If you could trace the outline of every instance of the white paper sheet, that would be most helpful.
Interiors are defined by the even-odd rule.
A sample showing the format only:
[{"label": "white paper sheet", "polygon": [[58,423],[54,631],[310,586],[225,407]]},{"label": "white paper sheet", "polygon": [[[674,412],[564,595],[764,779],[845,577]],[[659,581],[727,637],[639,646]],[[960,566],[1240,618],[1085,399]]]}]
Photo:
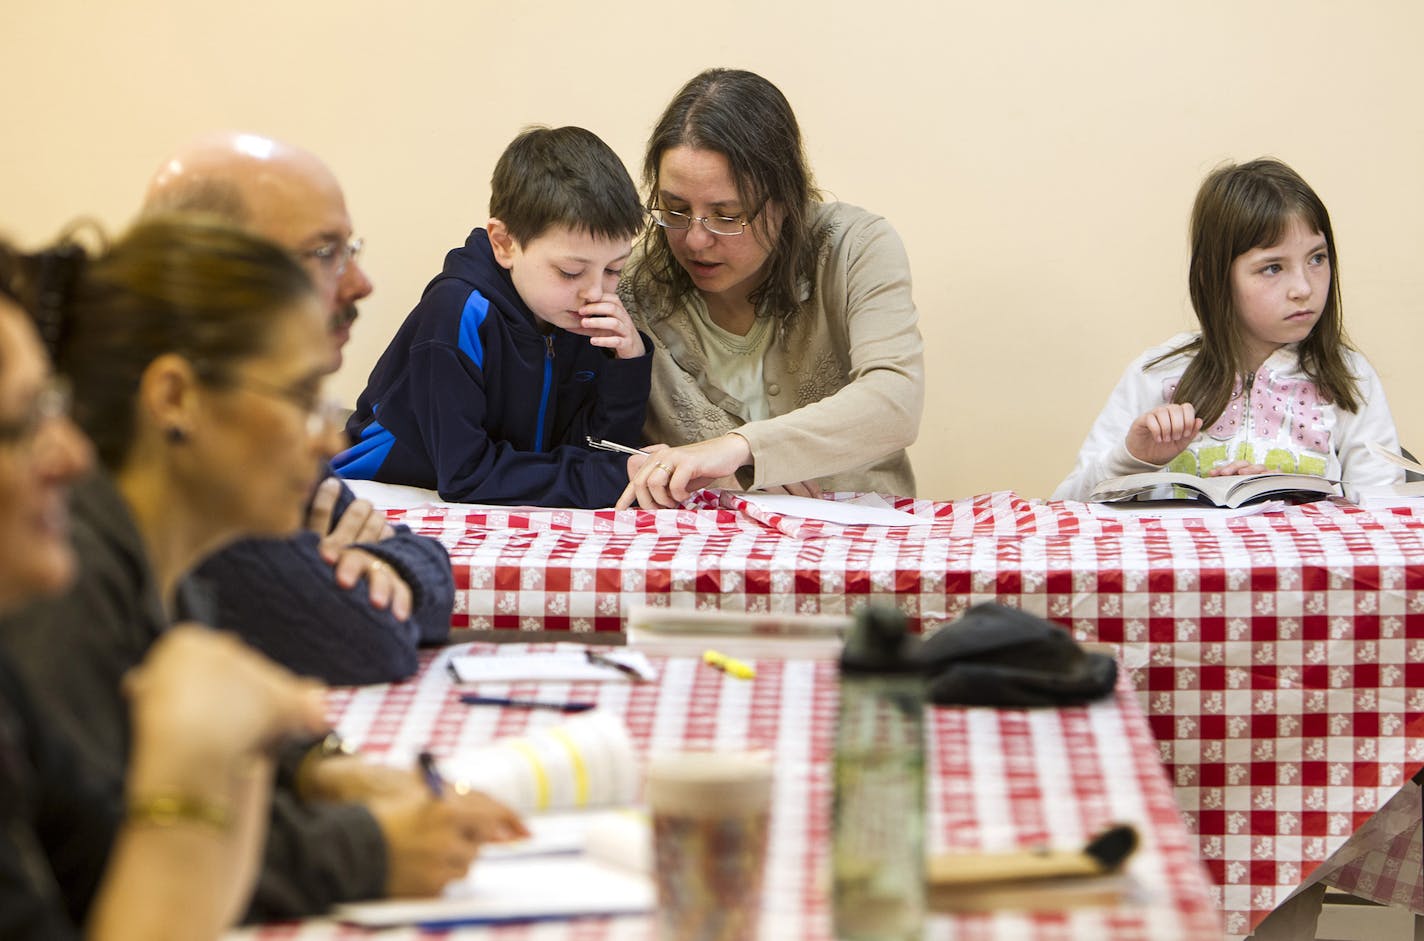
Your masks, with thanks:
[{"label": "white paper sheet", "polygon": [[590,915],[642,914],[655,910],[655,890],[650,877],[604,863],[585,855],[568,856],[546,856],[498,860],[477,859],[467,880],[452,884],[440,899],[420,901],[393,900],[339,905],[332,912],[338,920],[368,927],[415,925],[429,928],[481,924],[573,918]]},{"label": "white paper sheet", "polygon": [[1249,504],[1236,508],[1217,507],[1209,504],[1175,501],[1127,501],[1119,503],[1088,503],[1082,504],[1096,519],[1121,519],[1125,518],[1144,519],[1179,520],[1190,519],[1221,520],[1279,511],[1289,506],[1284,501],[1274,500]]},{"label": "white paper sheet", "polygon": [[525,819],[532,836],[521,843],[485,846],[465,880],[451,884],[440,899],[414,901],[390,900],[336,906],[334,913],[338,920],[369,927],[457,925],[572,918],[584,915],[646,913],[653,909],[655,894],[652,882],[651,836],[646,812],[630,809],[607,811],[533,815]]},{"label": "white paper sheet", "polygon": [[635,678],[613,667],[589,661],[586,651],[592,649],[602,658],[627,666],[637,672],[645,680],[656,679],[657,672],[643,652],[613,647],[590,647],[580,644],[560,644],[556,651],[479,655],[458,654],[450,658],[450,669],[457,681],[462,683],[536,681],[564,682],[587,681],[629,681]]},{"label": "white paper sheet", "polygon": [[934,521],[895,509],[877,495],[866,494],[849,501],[833,501],[783,494],[768,494],[756,492],[736,492],[736,496],[769,511],[804,519],[816,519],[848,525],[861,524],[894,527],[921,526],[932,525]]}]

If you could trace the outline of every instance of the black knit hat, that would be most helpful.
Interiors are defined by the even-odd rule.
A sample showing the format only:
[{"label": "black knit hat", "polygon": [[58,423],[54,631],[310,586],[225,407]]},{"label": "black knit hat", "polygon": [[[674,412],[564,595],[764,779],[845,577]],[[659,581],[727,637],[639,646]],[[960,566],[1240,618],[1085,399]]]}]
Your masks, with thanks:
[{"label": "black knit hat", "polygon": [[923,643],[920,654],[926,666],[929,700],[942,705],[979,705],[1017,707],[1077,705],[1107,696],[1115,687],[1117,662],[1109,655],[1084,651],[1063,628],[1022,611],[991,602],[971,607],[960,619],[942,628]]}]

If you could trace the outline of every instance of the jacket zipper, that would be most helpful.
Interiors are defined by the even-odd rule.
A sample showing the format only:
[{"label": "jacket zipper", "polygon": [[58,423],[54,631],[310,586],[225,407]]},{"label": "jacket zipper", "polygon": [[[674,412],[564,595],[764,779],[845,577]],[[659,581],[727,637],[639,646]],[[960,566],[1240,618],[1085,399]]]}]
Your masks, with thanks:
[{"label": "jacket zipper", "polygon": [[546,346],[543,385],[538,413],[538,426],[536,432],[535,451],[540,453],[544,450],[543,441],[547,409],[551,390],[554,353],[552,333],[544,337]]},{"label": "jacket zipper", "polygon": [[[1252,437],[1252,390],[1256,375],[1254,371],[1247,374],[1244,381],[1243,423],[1244,441],[1250,445]],[[1254,453],[1254,445],[1252,447]]]}]

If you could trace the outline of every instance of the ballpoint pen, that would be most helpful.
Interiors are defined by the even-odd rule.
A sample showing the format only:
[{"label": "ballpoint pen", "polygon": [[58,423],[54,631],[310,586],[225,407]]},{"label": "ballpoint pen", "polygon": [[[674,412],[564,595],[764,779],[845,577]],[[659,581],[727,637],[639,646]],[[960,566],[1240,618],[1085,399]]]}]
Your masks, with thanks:
[{"label": "ballpoint pen", "polygon": [[645,450],[624,445],[611,441],[600,439],[596,439],[591,436],[586,436],[586,440],[589,446],[594,449],[629,454],[649,454]]},{"label": "ballpoint pen", "polygon": [[607,655],[591,649],[586,649],[585,654],[589,663],[614,669],[627,675],[636,682],[646,679],[640,671]]},{"label": "ballpoint pen", "polygon": [[432,796],[437,800],[443,797],[444,789],[444,783],[435,764],[434,756],[428,751],[421,751],[417,760],[425,783]]},{"label": "ballpoint pen", "polygon": [[489,696],[474,694],[465,694],[460,696],[460,702],[470,705],[490,705],[516,708],[557,710],[567,713],[574,713],[588,711],[596,707],[592,702],[560,702]]}]

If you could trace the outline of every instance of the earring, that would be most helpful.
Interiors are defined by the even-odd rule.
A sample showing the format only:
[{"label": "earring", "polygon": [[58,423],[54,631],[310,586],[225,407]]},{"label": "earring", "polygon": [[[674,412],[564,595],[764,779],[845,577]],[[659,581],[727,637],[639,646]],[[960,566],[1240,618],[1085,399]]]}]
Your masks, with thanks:
[{"label": "earring", "polygon": [[169,426],[164,431],[165,440],[171,444],[184,444],[188,439],[188,434],[186,430],[178,426]]}]

